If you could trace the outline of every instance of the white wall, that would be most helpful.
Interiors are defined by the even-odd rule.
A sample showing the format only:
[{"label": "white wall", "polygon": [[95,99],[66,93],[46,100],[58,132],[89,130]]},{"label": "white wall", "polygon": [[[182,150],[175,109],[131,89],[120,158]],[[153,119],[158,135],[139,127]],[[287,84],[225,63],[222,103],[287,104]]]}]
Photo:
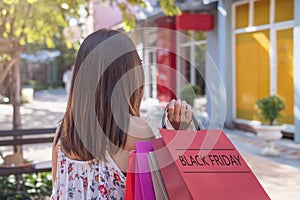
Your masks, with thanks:
[{"label": "white wall", "polygon": [[[225,121],[225,124],[231,124],[234,118],[233,88],[232,84],[233,76],[231,56],[232,51],[231,50],[232,43],[231,42],[232,33],[231,32],[231,0],[223,1],[219,0],[218,5],[220,7],[214,16],[214,29],[206,33],[207,47],[206,70],[206,82],[212,83],[212,87],[215,91],[215,93],[208,88],[207,89],[207,112],[211,118],[213,114],[212,128],[220,128],[221,124],[220,123]],[[219,72],[214,71],[215,66]],[[218,72],[220,76],[220,80],[217,76]],[[224,113],[227,116],[223,116]]]},{"label": "white wall", "polygon": [[232,14],[231,10],[232,6],[231,7],[232,1],[230,0],[219,0],[218,16],[219,22],[218,26],[219,26],[218,30],[219,54],[219,66],[225,86],[226,90],[226,100],[227,100],[226,104],[227,108],[226,113],[226,124],[231,124],[235,117],[234,115],[235,111],[235,105],[234,100],[235,102],[234,90],[235,86],[233,85],[233,81],[235,77],[234,71],[232,63],[232,28],[231,30],[232,24]]},{"label": "white wall", "polygon": [[294,19],[295,23],[294,32],[294,115],[295,135],[295,142],[300,143],[300,80],[300,57],[298,56],[300,53],[300,36],[299,38],[300,32],[300,1],[298,0],[294,0]]}]

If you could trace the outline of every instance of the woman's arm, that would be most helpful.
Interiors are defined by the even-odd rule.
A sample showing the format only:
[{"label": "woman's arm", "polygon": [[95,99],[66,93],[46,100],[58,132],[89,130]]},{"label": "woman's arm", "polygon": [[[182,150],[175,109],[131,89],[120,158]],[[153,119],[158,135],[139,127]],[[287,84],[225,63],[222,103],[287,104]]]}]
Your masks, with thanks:
[{"label": "woman's arm", "polygon": [[58,133],[60,127],[59,126],[56,130],[54,139],[52,147],[52,186],[54,187],[56,176],[57,166],[58,150],[58,145],[56,141],[57,141]]}]

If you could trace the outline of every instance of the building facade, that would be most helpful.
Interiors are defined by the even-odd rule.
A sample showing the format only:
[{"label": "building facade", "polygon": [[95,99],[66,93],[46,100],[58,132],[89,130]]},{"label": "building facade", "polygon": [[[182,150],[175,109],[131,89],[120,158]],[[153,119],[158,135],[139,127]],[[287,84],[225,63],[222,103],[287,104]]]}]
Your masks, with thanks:
[{"label": "building facade", "polygon": [[299,48],[300,44],[297,35],[299,35],[299,18],[300,2],[296,0],[246,0],[242,1],[218,1],[217,34],[218,62],[218,66],[223,78],[225,84],[227,96],[227,112],[226,116],[227,122],[237,119],[256,120],[257,118],[254,106],[255,101],[263,97],[274,94],[278,94],[284,98],[286,103],[286,108],[283,112],[283,116],[279,120],[280,123],[290,124],[295,135],[295,141],[300,143],[300,118],[299,107],[300,98],[299,75],[299,58],[296,56],[299,52]]},{"label": "building facade", "polygon": [[[188,82],[200,86],[208,101],[207,110],[209,114],[226,112],[225,119],[221,116],[216,115],[215,120],[229,124],[238,118],[247,121],[257,120],[254,104],[260,98],[277,93],[285,99],[286,107],[279,122],[291,125],[294,133],[296,142],[300,142],[300,57],[293,55],[298,55],[300,51],[300,28],[300,1],[296,0],[206,0],[198,1],[188,0],[177,2],[183,13],[181,17],[179,16],[170,18],[163,16],[156,1],[148,1],[152,9],[147,8],[139,11],[136,16],[138,20],[138,28],[148,28],[135,32],[137,46],[144,61],[146,76],[146,80],[151,84],[146,84],[145,91],[145,97],[151,97],[166,101],[179,95],[181,88]],[[222,92],[225,87],[225,102],[220,98],[215,99],[217,95],[206,86],[208,82],[213,84],[213,89]],[[221,80],[217,78],[215,68],[217,69]],[[213,108],[220,103],[223,107]]]}]

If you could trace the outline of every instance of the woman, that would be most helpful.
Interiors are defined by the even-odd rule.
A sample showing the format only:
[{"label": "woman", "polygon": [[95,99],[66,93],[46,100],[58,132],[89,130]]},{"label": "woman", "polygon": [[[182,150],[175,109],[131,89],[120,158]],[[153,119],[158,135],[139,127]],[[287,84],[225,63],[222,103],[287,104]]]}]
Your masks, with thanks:
[{"label": "woman", "polygon": [[[52,155],[53,185],[52,199],[122,199],[124,195],[126,169],[129,152],[135,149],[135,142],[150,140],[154,138],[152,130],[146,122],[140,118],[139,108],[142,100],[144,79],[143,70],[140,59],[132,41],[125,34],[112,30],[99,30],[86,38],[79,49],[76,60],[66,112],[57,131],[53,145]],[[191,121],[191,107],[184,102],[172,100],[169,104],[169,111],[168,118],[172,126],[176,129],[186,129]]]}]

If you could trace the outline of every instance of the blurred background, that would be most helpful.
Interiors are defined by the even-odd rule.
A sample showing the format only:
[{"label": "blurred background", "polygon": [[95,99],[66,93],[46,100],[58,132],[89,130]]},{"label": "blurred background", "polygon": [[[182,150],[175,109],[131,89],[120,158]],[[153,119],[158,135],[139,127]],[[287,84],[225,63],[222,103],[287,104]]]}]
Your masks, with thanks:
[{"label": "blurred background", "polygon": [[[195,115],[207,126],[212,123],[211,118],[213,107],[220,99],[212,99],[207,83],[212,82],[215,90],[226,93],[223,109],[213,111],[218,113],[226,110],[225,121],[221,117],[216,119],[218,126],[225,126],[225,131],[243,155],[272,199],[297,199],[300,194],[300,81],[300,57],[296,56],[300,51],[300,8],[300,1],[296,0],[129,0],[125,1],[113,0],[108,1],[98,0],[1,0],[0,5],[0,148],[1,156],[0,181],[1,199],[37,199],[46,198],[51,192],[51,143],[55,129],[64,112],[68,95],[68,85],[72,72],[71,66],[75,63],[76,53],[83,39],[89,34],[101,28],[114,29],[124,31],[134,40],[143,63],[146,81],[144,98],[141,106],[142,116],[150,122],[153,129],[156,133],[165,103],[172,99],[181,98],[187,100],[193,107]],[[279,129],[280,135],[274,141],[276,152],[273,156],[263,155],[261,151],[266,146],[265,139],[258,137],[258,127],[269,119],[262,119],[255,104],[258,100],[273,95],[280,96],[284,101],[284,108],[276,118],[275,122],[285,125]],[[215,67],[223,80],[217,78]]]}]

